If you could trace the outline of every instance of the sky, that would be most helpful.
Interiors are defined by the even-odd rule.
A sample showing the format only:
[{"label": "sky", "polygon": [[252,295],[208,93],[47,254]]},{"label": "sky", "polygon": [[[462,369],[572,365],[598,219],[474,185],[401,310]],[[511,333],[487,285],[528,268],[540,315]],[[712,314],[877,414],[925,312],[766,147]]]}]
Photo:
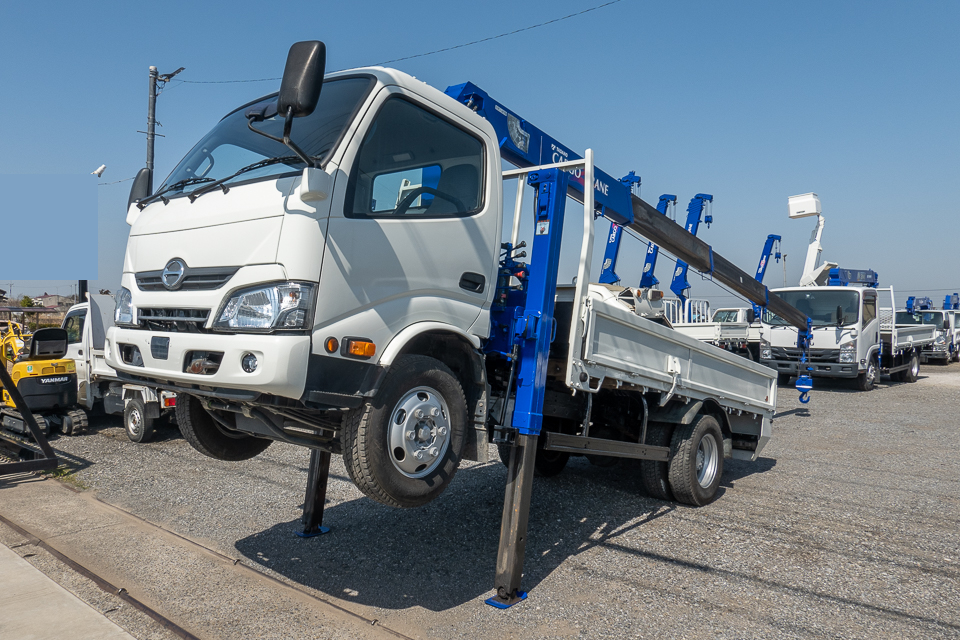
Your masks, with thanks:
[{"label": "sky", "polygon": [[[894,285],[900,304],[907,295],[930,295],[938,302],[960,287],[954,256],[960,233],[956,187],[960,156],[960,3],[925,1],[728,2],[622,0],[597,10],[514,35],[391,64],[440,89],[469,80],[573,149],[593,148],[597,165],[616,177],[634,169],[642,178],[642,197],[654,205],[661,193],[677,194],[680,220],[695,193],[712,193],[714,224],[699,235],[718,252],[752,274],[767,234],[782,235],[787,285],[797,284],[814,219],[788,220],[787,197],[812,191],[820,195],[825,221],[823,258],[847,267],[878,270],[882,286]],[[157,100],[156,185],[203,134],[231,109],[277,89],[280,81],[207,84],[201,82],[280,77],[290,43],[317,38],[326,42],[329,71],[368,65],[463,44],[554,19],[601,4],[605,0],[556,0],[550,3],[430,1],[408,2],[300,2],[290,6],[235,0],[231,2],[1,3],[0,8],[0,81],[5,89],[0,105],[0,174],[85,175],[97,185],[97,243],[75,241],[57,251],[97,253],[98,280],[90,280],[90,290],[118,288],[128,227],[124,220],[130,180],[144,164],[148,67],[155,64],[163,74],[185,66]],[[73,293],[75,280],[17,280],[0,272],[0,288],[19,294]],[[629,238],[624,242],[618,271],[626,284],[638,282],[645,247]],[[709,297],[716,307],[740,303],[726,292],[691,272],[692,297]],[[28,216],[5,223],[4,243],[24,241]],[[577,238],[571,237],[560,279],[570,276]],[[765,284],[783,285],[782,264],[771,264]],[[673,266],[666,258],[656,271],[665,289]],[[108,166],[101,179],[88,174],[103,163]]]}]

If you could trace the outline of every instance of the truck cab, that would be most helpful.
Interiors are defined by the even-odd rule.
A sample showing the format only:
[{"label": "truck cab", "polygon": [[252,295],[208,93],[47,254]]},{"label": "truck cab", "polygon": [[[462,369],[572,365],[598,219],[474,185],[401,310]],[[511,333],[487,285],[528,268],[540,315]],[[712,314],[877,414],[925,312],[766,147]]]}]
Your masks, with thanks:
[{"label": "truck cab", "polygon": [[782,384],[808,367],[811,376],[842,378],[855,378],[866,373],[870,362],[877,359],[880,345],[877,292],[873,288],[846,286],[819,286],[775,289],[770,291],[806,314],[812,321],[813,340],[809,356],[810,362],[802,367],[800,361],[800,351],[796,347],[797,329],[788,325],[774,314],[767,312],[762,319],[764,339],[760,349],[760,362],[775,369]]}]

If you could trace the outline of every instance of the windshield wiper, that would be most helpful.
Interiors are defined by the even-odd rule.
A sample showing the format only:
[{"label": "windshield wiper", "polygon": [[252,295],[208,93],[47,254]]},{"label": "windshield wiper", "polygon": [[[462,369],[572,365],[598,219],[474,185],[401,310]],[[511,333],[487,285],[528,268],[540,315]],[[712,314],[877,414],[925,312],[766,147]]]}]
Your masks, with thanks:
[{"label": "windshield wiper", "polygon": [[251,164],[226,177],[219,179],[208,185],[189,194],[188,197],[192,203],[198,198],[204,194],[219,188],[226,194],[229,190],[225,183],[230,180],[244,173],[275,164],[284,163],[304,163],[303,160],[296,156],[282,156],[284,157],[269,158]]},{"label": "windshield wiper", "polygon": [[137,203],[138,208],[142,210],[150,203],[158,199],[163,199],[165,205],[170,199],[162,197],[167,193],[175,189],[180,188],[193,184],[208,182],[212,182],[213,178],[206,178],[194,177],[181,180],[168,186],[154,194],[142,200]]}]

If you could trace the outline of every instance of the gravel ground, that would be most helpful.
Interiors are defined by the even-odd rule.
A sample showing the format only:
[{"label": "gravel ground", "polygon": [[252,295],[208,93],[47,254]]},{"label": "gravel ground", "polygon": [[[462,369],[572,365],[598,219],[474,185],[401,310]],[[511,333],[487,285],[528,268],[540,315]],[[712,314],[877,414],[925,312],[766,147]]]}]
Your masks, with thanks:
[{"label": "gravel ground", "polygon": [[524,582],[531,599],[505,612],[483,605],[492,588],[506,468],[499,463],[465,463],[448,490],[432,504],[417,510],[392,510],[363,497],[349,482],[338,456],[332,462],[325,521],[333,533],[306,541],[295,537],[306,478],[308,451],[277,443],[251,462],[225,463],[203,458],[181,439],[175,427],[163,427],[149,445],[130,443],[116,418],[96,418],[89,436],[56,439],[53,446],[72,457],[79,470],[69,481],[96,491],[99,498],[168,528],[413,637],[590,638],[957,638],[960,634],[960,421],[952,414],[960,388],[960,365],[924,366],[918,384],[883,383],[872,393],[858,393],[846,385],[819,381],[810,405],[800,405],[793,389],[781,389],[773,438],[756,464],[727,460],[719,499],[706,507],[690,508],[647,498],[632,468],[600,469],[577,457],[561,475],[535,483]]}]

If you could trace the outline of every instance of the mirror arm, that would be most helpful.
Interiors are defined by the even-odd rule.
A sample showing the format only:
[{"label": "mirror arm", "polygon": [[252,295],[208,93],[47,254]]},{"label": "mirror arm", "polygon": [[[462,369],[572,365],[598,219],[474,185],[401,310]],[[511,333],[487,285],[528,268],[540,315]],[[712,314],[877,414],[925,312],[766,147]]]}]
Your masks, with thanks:
[{"label": "mirror arm", "polygon": [[314,159],[310,158],[290,137],[292,126],[293,117],[292,112],[292,107],[289,107],[285,119],[283,137],[277,137],[253,127],[252,123],[257,117],[248,117],[248,127],[251,131],[275,141],[279,142],[285,145],[290,149],[309,167],[316,167],[317,165]]}]

